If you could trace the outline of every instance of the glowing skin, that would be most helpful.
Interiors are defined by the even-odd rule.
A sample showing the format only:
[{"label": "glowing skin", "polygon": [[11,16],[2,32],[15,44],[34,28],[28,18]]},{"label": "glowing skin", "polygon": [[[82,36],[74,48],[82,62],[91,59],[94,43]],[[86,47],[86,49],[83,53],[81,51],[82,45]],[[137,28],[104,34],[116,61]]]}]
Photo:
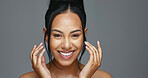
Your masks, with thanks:
[{"label": "glowing skin", "polygon": [[[50,49],[55,59],[55,61],[56,61],[63,66],[68,66],[72,64],[77,58],[80,52],[81,52],[83,41],[83,34],[81,21],[78,15],[74,13],[70,12],[66,13],[65,13],[57,15],[54,19],[52,23],[51,31],[50,42]],[[72,57],[71,57],[67,59],[62,58],[59,54],[58,51],[73,51],[73,50],[75,51]]]},{"label": "glowing skin", "polygon": [[[78,67],[78,62],[77,58],[81,51],[83,42],[83,38],[82,25],[79,16],[76,14],[68,11],[68,12],[57,15],[54,19],[52,23],[51,29],[50,40],[50,49],[54,57],[54,63],[57,65],[55,66],[52,62],[50,62],[47,64],[46,64],[44,55],[43,54],[45,51],[45,49],[43,49],[43,45],[42,43],[38,46],[35,45],[32,50],[30,55],[31,63],[32,61],[32,66],[34,70],[33,72],[27,73],[20,77],[21,78],[112,78],[111,75],[106,72],[97,69],[100,67],[101,63],[102,55],[102,51],[101,46],[99,42],[97,42],[97,45],[98,49],[96,49],[93,45],[88,42],[85,42],[86,48],[90,55],[89,61],[88,62],[85,66],[81,64],[80,63],[81,72],[80,69]],[[46,29],[47,28],[43,28],[43,31],[45,35]],[[84,31],[86,36],[87,31],[87,27]],[[73,55],[69,52],[71,52],[74,51]],[[47,36],[46,41],[48,41],[48,37]],[[59,52],[63,52],[61,54],[61,56]],[[56,66],[57,66],[60,68],[59,70]],[[37,56],[38,52],[40,54]]]}]

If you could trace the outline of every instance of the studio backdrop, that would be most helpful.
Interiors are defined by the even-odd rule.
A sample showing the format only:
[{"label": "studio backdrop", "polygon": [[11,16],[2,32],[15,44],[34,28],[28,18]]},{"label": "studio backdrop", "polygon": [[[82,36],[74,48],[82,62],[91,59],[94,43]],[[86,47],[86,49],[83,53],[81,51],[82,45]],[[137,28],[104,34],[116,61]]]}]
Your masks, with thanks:
[{"label": "studio backdrop", "polygon": [[[111,74],[115,78],[148,78],[147,72],[148,68],[148,61],[147,63],[148,55],[148,34],[147,36],[148,30],[148,0],[84,0],[84,4],[86,12],[87,18],[87,23],[86,27],[88,28],[87,36],[87,40],[97,48],[96,42],[99,40],[101,44],[103,52],[103,56],[101,66],[99,69],[107,72]],[[0,57],[0,74],[1,78],[19,78],[23,74],[27,72],[33,71],[31,63],[29,56],[33,45],[37,45],[41,42],[43,42],[43,27],[45,27],[45,13],[48,7],[49,1],[47,0],[0,0]],[[86,64],[89,59],[89,54],[86,50],[82,59],[82,64]],[[50,61],[48,59],[47,53],[45,53],[46,62]]]}]

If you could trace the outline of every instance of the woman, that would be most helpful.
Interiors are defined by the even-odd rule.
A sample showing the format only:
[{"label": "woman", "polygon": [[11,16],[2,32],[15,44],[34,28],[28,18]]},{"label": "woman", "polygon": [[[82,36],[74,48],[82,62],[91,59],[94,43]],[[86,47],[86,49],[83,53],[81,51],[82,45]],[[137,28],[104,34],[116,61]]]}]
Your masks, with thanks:
[{"label": "woman", "polygon": [[[45,22],[46,28],[43,28],[44,38],[44,43],[45,47],[43,50],[43,43],[39,43],[41,44],[37,46],[36,45],[34,46],[31,52],[30,57],[34,71],[23,74],[20,78],[77,78],[111,78],[111,75],[106,72],[97,69],[101,66],[102,52],[99,40],[97,44],[98,48],[97,50],[93,45],[92,45],[88,42],[86,42],[86,40],[87,28],[85,27],[86,23],[86,17],[83,4],[83,0],[50,0],[50,4],[45,16]],[[85,49],[87,49],[90,55],[89,62],[85,65],[81,64],[80,61]],[[46,64],[44,55],[42,54],[45,52],[45,48],[47,50],[50,62]],[[79,61],[78,62],[78,57],[80,53],[81,53]],[[46,46],[46,45],[46,41],[48,44],[48,50]],[[54,58],[52,60],[52,54]],[[38,56],[36,55],[39,54]]]}]

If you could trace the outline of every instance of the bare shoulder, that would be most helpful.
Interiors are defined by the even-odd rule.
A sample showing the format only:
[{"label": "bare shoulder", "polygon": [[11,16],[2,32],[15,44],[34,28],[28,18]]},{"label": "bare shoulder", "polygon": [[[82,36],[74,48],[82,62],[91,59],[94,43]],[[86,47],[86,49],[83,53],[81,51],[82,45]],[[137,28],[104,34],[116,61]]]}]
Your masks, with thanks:
[{"label": "bare shoulder", "polygon": [[28,72],[19,77],[20,78],[38,78],[37,74],[33,71],[32,72]]},{"label": "bare shoulder", "polygon": [[110,74],[106,72],[101,70],[97,70],[93,75],[92,78],[112,78],[112,76]]}]

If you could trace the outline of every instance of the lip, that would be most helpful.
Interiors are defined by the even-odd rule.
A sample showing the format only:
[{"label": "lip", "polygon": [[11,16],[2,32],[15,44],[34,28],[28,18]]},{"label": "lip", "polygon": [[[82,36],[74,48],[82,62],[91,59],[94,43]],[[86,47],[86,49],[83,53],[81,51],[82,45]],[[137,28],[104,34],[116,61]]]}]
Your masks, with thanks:
[{"label": "lip", "polygon": [[[73,50],[69,51],[61,51],[59,52],[58,50],[58,54],[64,59],[69,59],[70,58],[75,54],[76,50]],[[66,53],[73,52],[71,55],[65,56],[60,53],[61,52]]]},{"label": "lip", "polygon": [[65,51],[61,51],[57,50],[59,51],[57,52],[68,53],[75,51],[76,50]]}]

